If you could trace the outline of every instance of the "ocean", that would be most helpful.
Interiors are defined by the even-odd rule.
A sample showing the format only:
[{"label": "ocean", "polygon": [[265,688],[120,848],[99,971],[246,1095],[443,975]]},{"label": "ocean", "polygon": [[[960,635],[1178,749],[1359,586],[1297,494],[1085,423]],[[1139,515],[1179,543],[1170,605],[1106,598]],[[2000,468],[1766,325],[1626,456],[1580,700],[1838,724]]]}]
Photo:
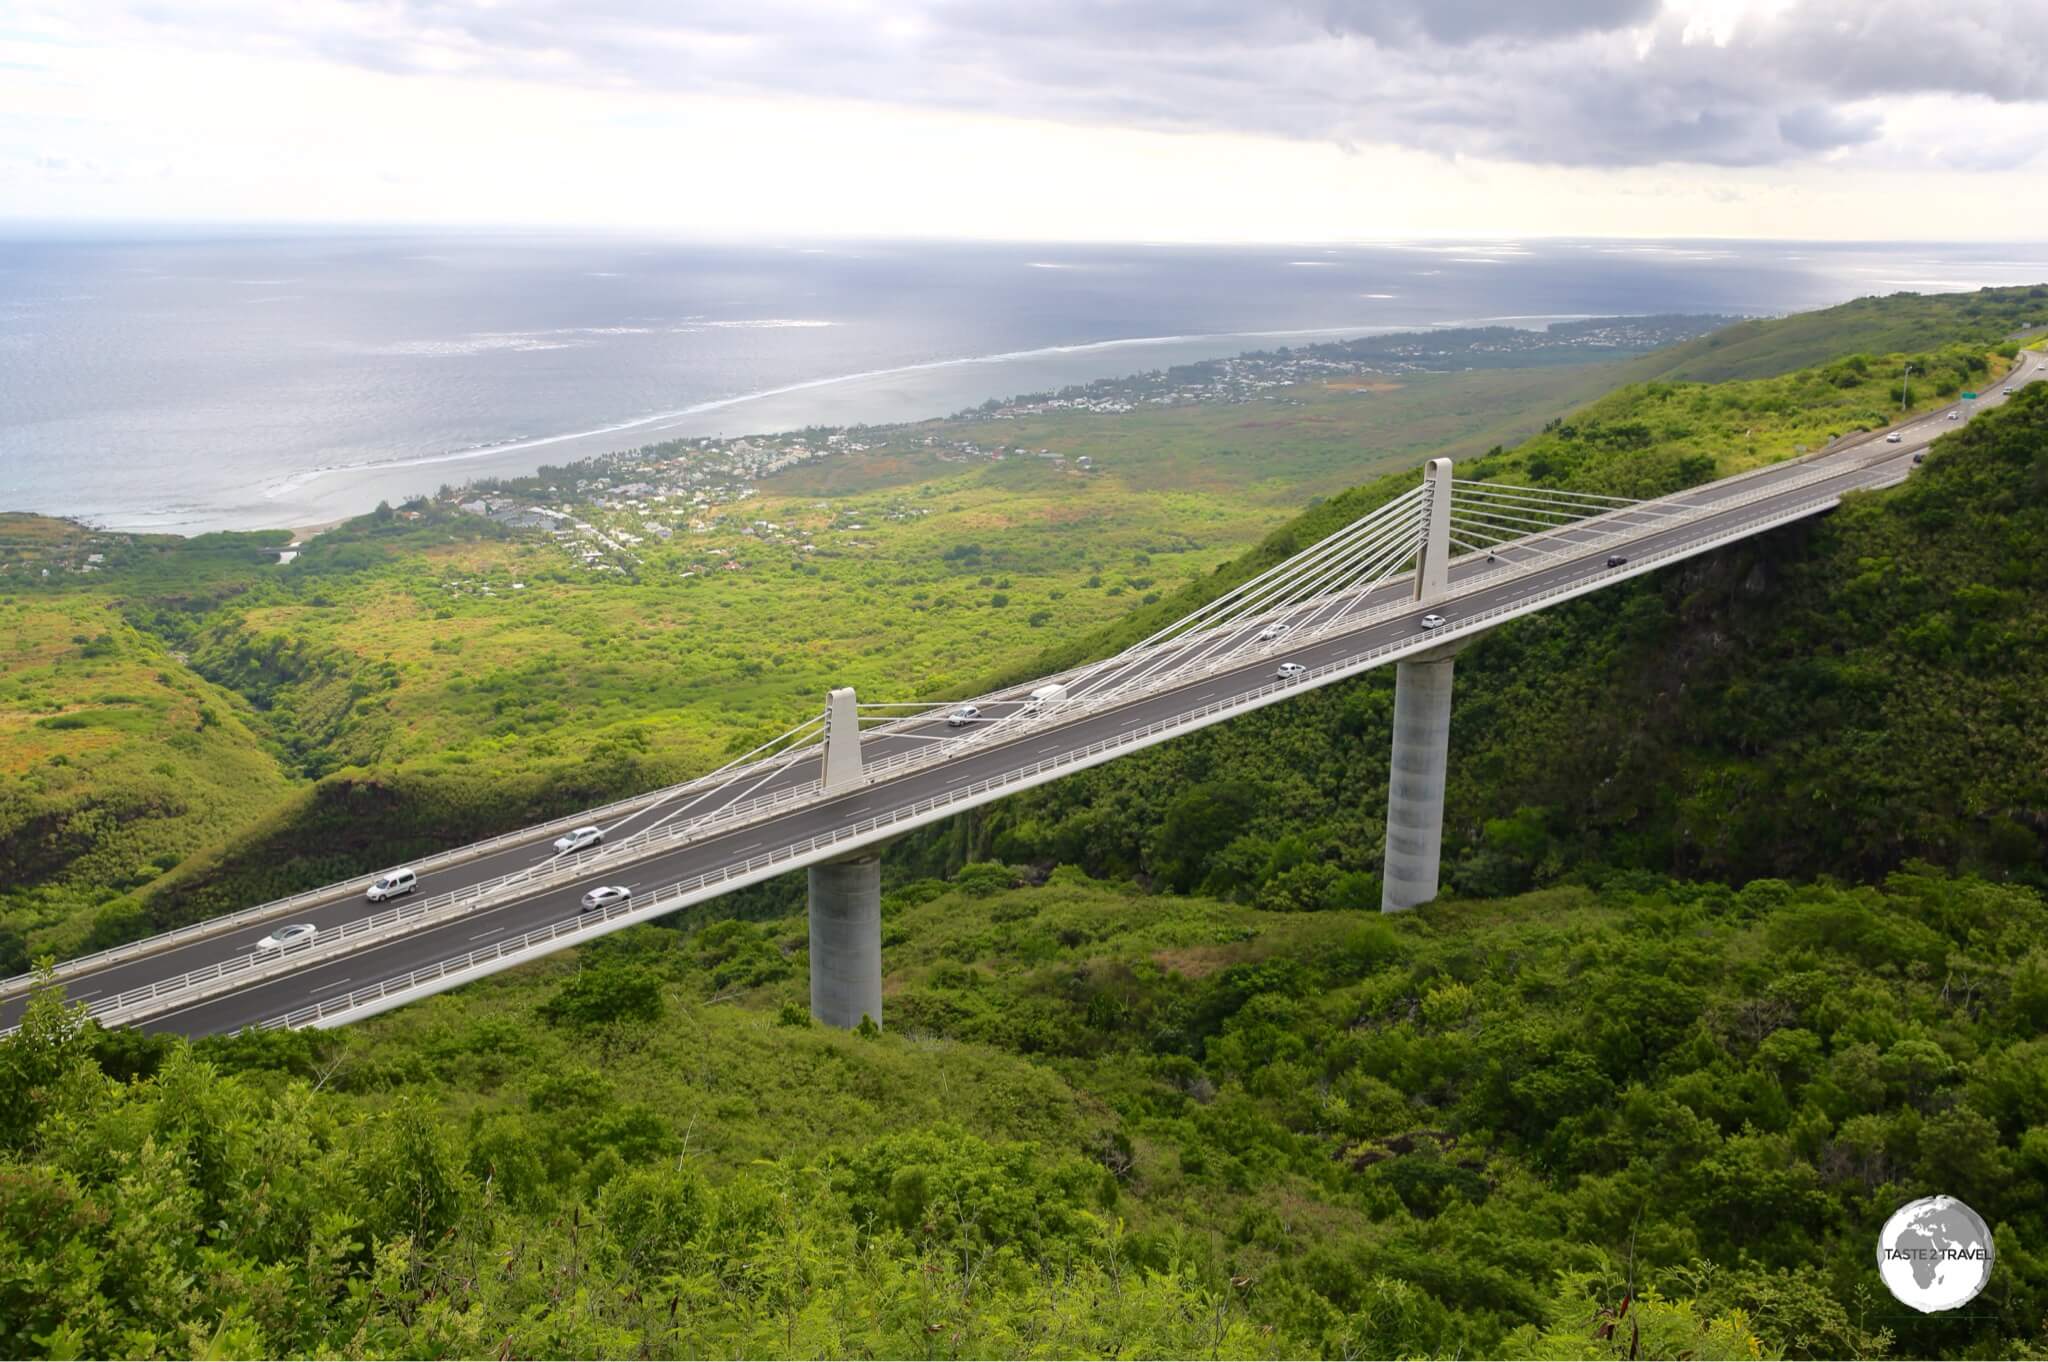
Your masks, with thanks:
[{"label": "ocean", "polygon": [[322,524],[416,492],[672,438],[925,418],[1002,397],[1296,341],[1413,328],[1665,312],[1777,314],[1873,293],[1950,290],[2048,279],[2048,247],[1564,240],[1381,243],[1336,247],[1027,246],[986,244],[722,245],[587,235],[426,232],[33,231],[16,226],[0,237],[0,508],[73,516],[113,528],[181,532]]}]

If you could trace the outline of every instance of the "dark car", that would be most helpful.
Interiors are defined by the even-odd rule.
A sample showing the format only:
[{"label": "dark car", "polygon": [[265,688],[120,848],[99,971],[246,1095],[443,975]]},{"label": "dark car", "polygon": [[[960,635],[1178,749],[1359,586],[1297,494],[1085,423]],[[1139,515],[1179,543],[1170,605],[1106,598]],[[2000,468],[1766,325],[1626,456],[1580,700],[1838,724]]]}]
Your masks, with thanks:
[{"label": "dark car", "polygon": [[1629,560],[1626,556],[1616,554],[1608,556],[1605,561],[1605,566],[1609,568],[1614,568],[1626,565]]}]

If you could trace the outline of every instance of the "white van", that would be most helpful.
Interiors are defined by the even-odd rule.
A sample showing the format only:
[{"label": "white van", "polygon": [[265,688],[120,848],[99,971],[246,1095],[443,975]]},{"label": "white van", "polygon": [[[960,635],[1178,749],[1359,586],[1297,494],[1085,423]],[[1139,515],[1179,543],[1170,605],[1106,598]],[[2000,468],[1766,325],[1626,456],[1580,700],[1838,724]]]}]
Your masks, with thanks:
[{"label": "white van", "polygon": [[366,891],[366,898],[372,902],[378,902],[401,895],[412,893],[417,887],[417,874],[408,868],[399,868],[378,877]]},{"label": "white van", "polygon": [[1065,684],[1053,683],[1033,689],[1021,712],[1028,713],[1040,712],[1066,698]]}]

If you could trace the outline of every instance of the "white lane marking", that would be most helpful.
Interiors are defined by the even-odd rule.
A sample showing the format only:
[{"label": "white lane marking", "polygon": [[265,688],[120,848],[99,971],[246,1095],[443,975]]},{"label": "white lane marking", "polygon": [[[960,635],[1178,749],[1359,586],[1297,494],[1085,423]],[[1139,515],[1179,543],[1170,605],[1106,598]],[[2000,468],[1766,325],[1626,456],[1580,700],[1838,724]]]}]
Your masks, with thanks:
[{"label": "white lane marking", "polygon": [[105,989],[99,989],[86,992],[71,993],[67,995],[69,1000],[74,1002],[86,1000],[100,995]]},{"label": "white lane marking", "polygon": [[310,990],[309,996],[326,992],[352,981],[352,977],[346,977]]},{"label": "white lane marking", "polygon": [[504,926],[499,926],[471,936],[469,939],[473,941],[497,934],[508,929]]},{"label": "white lane marking", "polygon": [[739,854],[761,848],[765,843],[757,840],[756,842],[740,847],[733,849],[732,854]]}]

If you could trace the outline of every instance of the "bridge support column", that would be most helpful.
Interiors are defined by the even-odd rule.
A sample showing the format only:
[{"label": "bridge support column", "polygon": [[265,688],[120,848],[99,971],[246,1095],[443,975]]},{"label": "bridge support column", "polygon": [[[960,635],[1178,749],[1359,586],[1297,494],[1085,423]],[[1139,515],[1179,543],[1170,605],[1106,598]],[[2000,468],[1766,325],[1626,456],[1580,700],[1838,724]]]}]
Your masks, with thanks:
[{"label": "bridge support column", "polygon": [[1449,655],[1397,663],[1390,782],[1383,866],[1382,912],[1405,910],[1435,899],[1439,889],[1441,843],[1453,681],[1453,659]]},{"label": "bridge support column", "polygon": [[[1453,678],[1453,658],[1462,643],[1397,663],[1390,782],[1382,876],[1382,912],[1405,910],[1433,900],[1439,891],[1443,807],[1446,779]],[[1422,521],[1418,537],[1414,599],[1429,602],[1448,591],[1449,519],[1454,462],[1442,457],[1426,464]]]},{"label": "bridge support column", "polygon": [[808,904],[811,1016],[822,1024],[847,1029],[857,1028],[865,1016],[879,1026],[882,1021],[880,859],[871,854],[843,861],[814,865],[809,868]]}]

